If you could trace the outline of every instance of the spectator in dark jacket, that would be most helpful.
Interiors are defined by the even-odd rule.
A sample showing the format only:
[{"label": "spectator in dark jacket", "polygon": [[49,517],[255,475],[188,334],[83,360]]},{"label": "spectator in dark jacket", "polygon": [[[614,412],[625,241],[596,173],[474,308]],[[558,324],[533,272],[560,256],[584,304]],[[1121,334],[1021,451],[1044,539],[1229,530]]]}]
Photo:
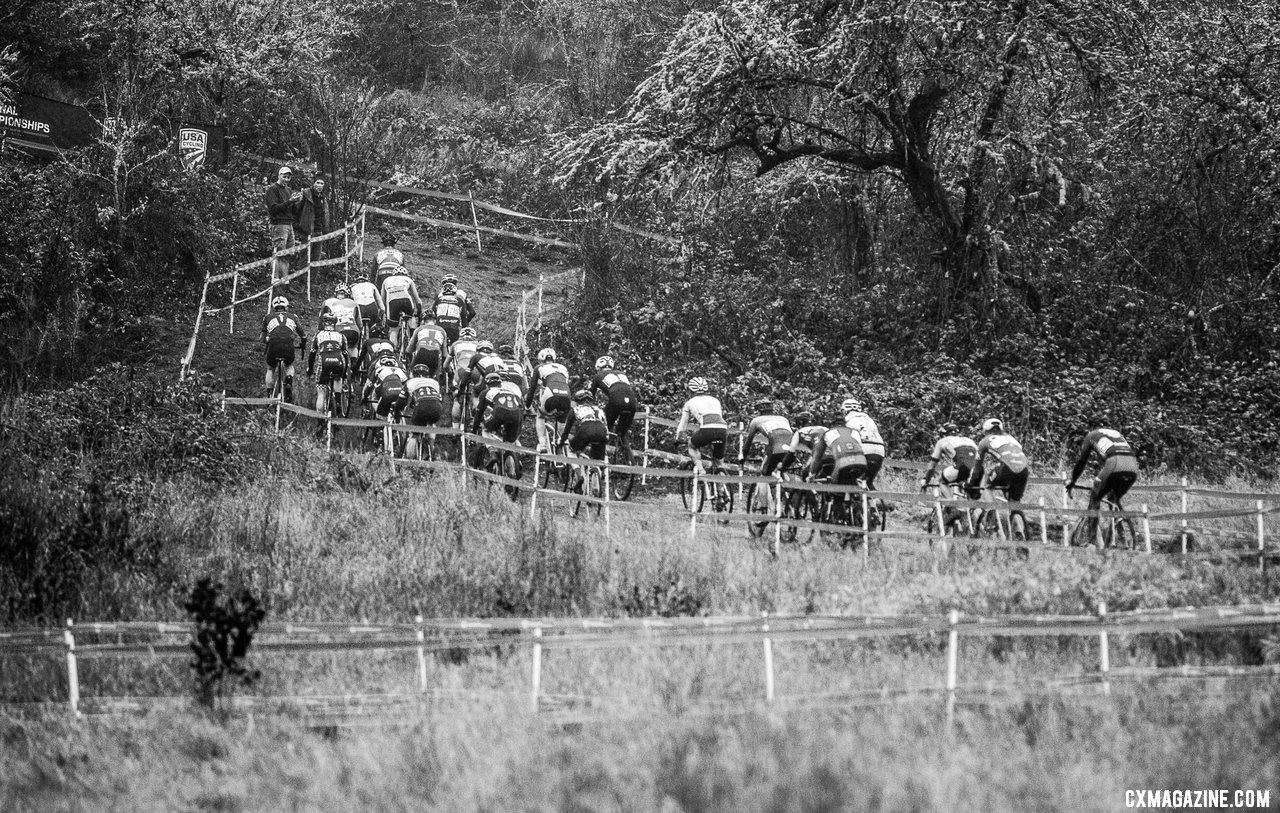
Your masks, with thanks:
[{"label": "spectator in dark jacket", "polygon": [[[273,252],[280,252],[295,245],[294,233],[295,205],[302,198],[301,193],[293,192],[289,186],[292,175],[291,169],[287,166],[283,166],[278,170],[277,181],[266,188],[265,199],[270,221],[270,233]],[[274,264],[273,279],[277,279],[287,276],[290,265],[287,257],[279,257]]]},{"label": "spectator in dark jacket", "polygon": [[[318,177],[309,188],[303,190],[301,199],[295,204],[295,220],[294,229],[297,242],[301,244],[308,243],[313,235],[319,235],[327,232],[327,205],[324,194],[325,182]],[[322,259],[324,254],[322,245],[318,244],[312,250],[312,259]]]}]

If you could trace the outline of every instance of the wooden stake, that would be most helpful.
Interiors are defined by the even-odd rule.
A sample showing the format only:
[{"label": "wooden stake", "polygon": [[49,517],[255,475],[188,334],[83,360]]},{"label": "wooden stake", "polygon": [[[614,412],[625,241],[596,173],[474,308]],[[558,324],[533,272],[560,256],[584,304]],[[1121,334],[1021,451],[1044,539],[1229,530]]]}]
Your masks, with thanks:
[{"label": "wooden stake", "polygon": [[[773,657],[771,639],[766,637],[763,641],[763,645],[765,680],[765,699],[767,703],[773,704],[775,695]],[[770,629],[767,621],[768,611],[762,611],[761,616],[765,620],[762,626],[762,631],[767,633]]]},{"label": "wooden stake", "polygon": [[952,609],[948,616],[949,630],[946,669],[946,723],[948,734],[953,729],[954,717],[955,700],[958,682],[958,623],[961,615],[958,610]]},{"label": "wooden stake", "polygon": [[869,534],[870,529],[869,524],[869,506],[868,493],[865,489],[861,491],[862,513],[862,523],[864,535],[863,554],[864,562],[869,560],[870,539]]},{"label": "wooden stake", "polygon": [[[1071,532],[1069,515],[1064,512],[1062,519],[1062,529],[1063,533],[1062,540],[1062,546],[1067,548],[1070,544],[1070,540]],[[1069,491],[1065,486],[1066,481],[1064,476],[1062,492],[1063,508],[1070,509],[1070,502]]]},{"label": "wooden stake", "polygon": [[[641,462],[642,468],[647,470],[650,445],[650,413],[646,409],[644,421],[644,430],[642,460]],[[642,473],[641,485],[647,485],[647,472]]]},{"label": "wooden stake", "polygon": [[66,657],[68,684],[68,701],[73,717],[79,717],[80,688],[78,678],[78,667],[75,642],[72,630],[74,620],[67,618],[64,633],[64,642],[67,648]]},{"label": "wooden stake", "polygon": [[1110,695],[1109,673],[1110,668],[1109,657],[1109,639],[1107,630],[1105,626],[1107,610],[1105,601],[1100,601],[1098,605],[1098,612],[1100,627],[1099,637],[1100,655],[1100,671],[1103,693],[1106,697]]},{"label": "wooden stake", "polygon": [[[1149,511],[1147,503],[1141,506],[1142,514],[1142,530],[1144,542],[1144,549],[1147,554],[1152,553],[1150,530]],[[1101,525],[1101,520],[1098,524]]]},{"label": "wooden stake", "polygon": [[231,296],[231,303],[229,321],[229,333],[234,333],[235,309],[235,303],[237,299],[238,289],[239,273],[237,272],[232,276],[233,282]]},{"label": "wooden stake", "polygon": [[1187,492],[1188,486],[1188,478],[1182,477],[1180,482],[1181,486],[1181,512],[1184,516],[1180,519],[1180,542],[1181,552],[1183,555],[1187,554],[1187,534],[1188,522],[1185,516],[1188,511],[1188,502],[1189,496]]},{"label": "wooden stake", "polygon": [[691,480],[690,519],[690,540],[696,540],[697,511],[699,496],[699,483],[697,466],[695,466]]},{"label": "wooden stake", "polygon": [[542,635],[542,627],[535,627],[533,631],[531,678],[530,708],[535,715],[539,712],[541,677],[542,646],[540,642]]},{"label": "wooden stake", "polygon": [[424,617],[419,613],[415,618],[415,622],[417,626],[416,633],[416,637],[419,644],[417,650],[418,672],[418,685],[420,693],[426,693],[427,689],[427,671],[425,647]]},{"label": "wooden stake", "polygon": [[1048,543],[1047,528],[1047,520],[1046,503],[1044,497],[1039,497],[1040,516],[1041,542],[1043,546],[1047,547]]},{"label": "wooden stake", "polygon": [[774,559],[779,558],[780,552],[782,527],[781,520],[783,516],[783,505],[782,500],[783,496],[782,485],[782,480],[779,478],[774,485],[774,513],[775,517],[773,546],[771,552]]},{"label": "wooden stake", "polygon": [[1259,499],[1256,503],[1257,516],[1256,517],[1257,543],[1259,562],[1259,568],[1261,572],[1265,572],[1266,553],[1265,550],[1264,509],[1264,503]]},{"label": "wooden stake", "polygon": [[474,199],[471,190],[468,190],[468,196],[471,214],[475,231],[475,237],[478,253],[483,251],[476,209],[474,203]]}]

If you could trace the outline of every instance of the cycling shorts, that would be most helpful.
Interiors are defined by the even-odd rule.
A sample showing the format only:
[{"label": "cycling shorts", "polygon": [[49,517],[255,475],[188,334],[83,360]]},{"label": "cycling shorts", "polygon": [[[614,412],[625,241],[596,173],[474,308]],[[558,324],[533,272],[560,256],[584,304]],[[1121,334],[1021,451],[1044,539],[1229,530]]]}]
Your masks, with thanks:
[{"label": "cycling shorts", "polygon": [[322,352],[317,359],[317,382],[324,385],[330,385],[336,380],[343,378],[347,372],[347,358],[339,351]]},{"label": "cycling shorts", "polygon": [[437,397],[416,398],[408,417],[409,423],[416,426],[432,426],[438,422],[443,413],[442,401]]},{"label": "cycling shorts", "polygon": [[360,346],[360,335],[359,328],[354,325],[341,325],[336,328],[347,340],[349,354],[353,357],[358,354]]},{"label": "cycling shorts", "polygon": [[607,404],[604,409],[607,427],[618,435],[620,439],[625,439],[634,420],[637,406],[636,399],[628,392],[616,397],[611,393]]},{"label": "cycling shorts", "polygon": [[1136,457],[1132,455],[1115,455],[1106,459],[1095,477],[1090,494],[1090,508],[1095,510],[1104,498],[1118,503],[1136,481],[1138,473],[1138,466]]},{"label": "cycling shorts", "polygon": [[387,318],[389,322],[395,325],[402,315],[408,317],[412,320],[414,312],[414,302],[408,297],[401,297],[393,299],[387,301]]},{"label": "cycling shorts", "polygon": [[437,323],[445,332],[448,338],[450,344],[458,340],[461,327],[460,322],[451,320],[447,321],[438,319]]},{"label": "cycling shorts", "polygon": [[954,463],[945,467],[940,474],[940,484],[949,486],[958,484],[962,484],[968,480],[971,472],[970,466],[965,464],[956,464]]},{"label": "cycling shorts", "polygon": [[1026,490],[1031,470],[1025,468],[1020,471],[1015,472],[1003,463],[999,466],[986,472],[983,488],[1003,489],[1007,491],[1008,500],[1015,502],[1020,502]]},{"label": "cycling shorts", "polygon": [[422,364],[428,365],[433,376],[440,372],[441,354],[439,348],[425,348],[419,347],[415,352],[410,367]]},{"label": "cycling shorts", "polygon": [[712,458],[717,461],[722,461],[724,457],[727,438],[727,427],[701,427],[690,436],[690,447],[701,452],[707,448]]},{"label": "cycling shorts", "polygon": [[287,365],[292,365],[295,359],[296,342],[292,337],[285,339],[270,338],[266,346],[266,367],[274,367],[278,361],[282,361]]},{"label": "cycling shorts", "polygon": [[827,458],[822,461],[818,473],[818,478],[827,479],[831,484],[840,485],[854,485],[865,476],[867,467],[865,458],[860,455],[851,455],[835,460]]},{"label": "cycling shorts", "polygon": [[514,443],[518,439],[523,419],[523,411],[512,408],[493,406],[483,423],[484,430],[497,434],[502,440],[508,443]]},{"label": "cycling shorts", "polygon": [[881,468],[883,463],[883,455],[870,452],[865,453],[866,469],[865,478],[868,490],[875,490],[875,479]]},{"label": "cycling shorts", "polygon": [[389,377],[379,384],[377,390],[378,401],[376,412],[379,418],[385,418],[392,409],[402,410],[408,399],[408,393],[404,387],[404,382],[394,377]]},{"label": "cycling shorts", "polygon": [[553,418],[558,421],[562,421],[566,418],[571,405],[570,397],[567,392],[553,390],[543,387],[540,394],[540,408],[544,417]]},{"label": "cycling shorts", "polygon": [[589,457],[598,460],[603,460],[605,455],[608,430],[604,423],[595,420],[580,424],[576,428],[569,441],[569,450],[580,454],[586,446],[590,446]]},{"label": "cycling shorts", "polygon": [[371,323],[377,323],[381,321],[381,310],[376,302],[369,303],[357,306],[357,310],[358,318],[362,321],[367,321]]}]

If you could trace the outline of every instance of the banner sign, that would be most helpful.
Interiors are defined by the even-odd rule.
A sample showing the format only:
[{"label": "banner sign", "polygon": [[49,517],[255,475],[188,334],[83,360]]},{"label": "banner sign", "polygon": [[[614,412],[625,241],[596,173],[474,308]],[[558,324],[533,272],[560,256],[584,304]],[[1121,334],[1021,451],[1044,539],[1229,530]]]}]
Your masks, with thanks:
[{"label": "banner sign", "polygon": [[206,166],[214,167],[222,164],[225,141],[225,128],[221,126],[200,124],[184,124],[178,130],[178,153],[187,170],[194,171]]},{"label": "banner sign", "polygon": [[60,102],[20,91],[11,103],[0,103],[0,131],[11,144],[54,153],[63,149],[85,146],[92,142],[100,130],[92,115],[84,107]]}]

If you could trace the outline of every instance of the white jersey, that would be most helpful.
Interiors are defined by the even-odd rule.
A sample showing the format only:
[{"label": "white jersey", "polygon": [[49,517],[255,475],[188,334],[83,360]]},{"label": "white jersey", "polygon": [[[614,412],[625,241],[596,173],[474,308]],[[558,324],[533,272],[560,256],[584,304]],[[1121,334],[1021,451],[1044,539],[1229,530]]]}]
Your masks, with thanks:
[{"label": "white jersey", "polygon": [[397,365],[380,365],[372,369],[372,377],[380,383],[391,377],[395,377],[403,381],[407,376],[404,370]]},{"label": "white jersey", "polygon": [[375,261],[379,272],[393,270],[404,265],[404,257],[402,252],[395,248],[388,247],[380,250],[375,254]]},{"label": "white jersey", "polygon": [[545,362],[538,365],[535,371],[535,378],[541,390],[564,394],[569,392],[569,374],[566,366],[557,362]]},{"label": "white jersey", "polygon": [[885,447],[876,423],[866,412],[854,411],[845,415],[845,425],[854,430],[859,436],[866,454],[876,454],[884,456],[885,452]]},{"label": "white jersey", "polygon": [[572,412],[577,424],[581,425],[590,422],[596,422],[605,423],[605,417],[601,408],[593,404],[580,404],[572,407]]},{"label": "white jersey", "polygon": [[385,301],[389,302],[400,299],[413,299],[412,291],[415,285],[409,276],[402,274],[395,274],[384,279],[382,290]]},{"label": "white jersey", "polygon": [[346,337],[341,333],[335,330],[326,329],[320,331],[315,335],[314,340],[315,346],[318,352],[326,352],[337,351],[346,349]]},{"label": "white jersey", "polygon": [[791,434],[792,428],[788,419],[782,416],[775,415],[757,416],[755,425],[757,430],[767,436],[776,431],[785,431]]},{"label": "white jersey", "polygon": [[420,376],[413,376],[406,383],[406,388],[413,398],[434,398],[439,399],[441,394],[439,383],[436,379],[430,377]]},{"label": "white jersey", "polygon": [[357,282],[351,285],[352,300],[359,306],[371,305],[377,303],[377,287],[371,282],[366,281],[364,282]]},{"label": "white jersey", "polygon": [[333,315],[338,325],[355,324],[357,305],[352,299],[332,297],[323,302],[321,313],[327,312]]},{"label": "white jersey", "polygon": [[709,395],[696,395],[688,400],[683,406],[679,423],[676,429],[677,433],[685,431],[691,422],[696,422],[700,428],[728,428],[722,413],[723,409],[718,399]]}]

